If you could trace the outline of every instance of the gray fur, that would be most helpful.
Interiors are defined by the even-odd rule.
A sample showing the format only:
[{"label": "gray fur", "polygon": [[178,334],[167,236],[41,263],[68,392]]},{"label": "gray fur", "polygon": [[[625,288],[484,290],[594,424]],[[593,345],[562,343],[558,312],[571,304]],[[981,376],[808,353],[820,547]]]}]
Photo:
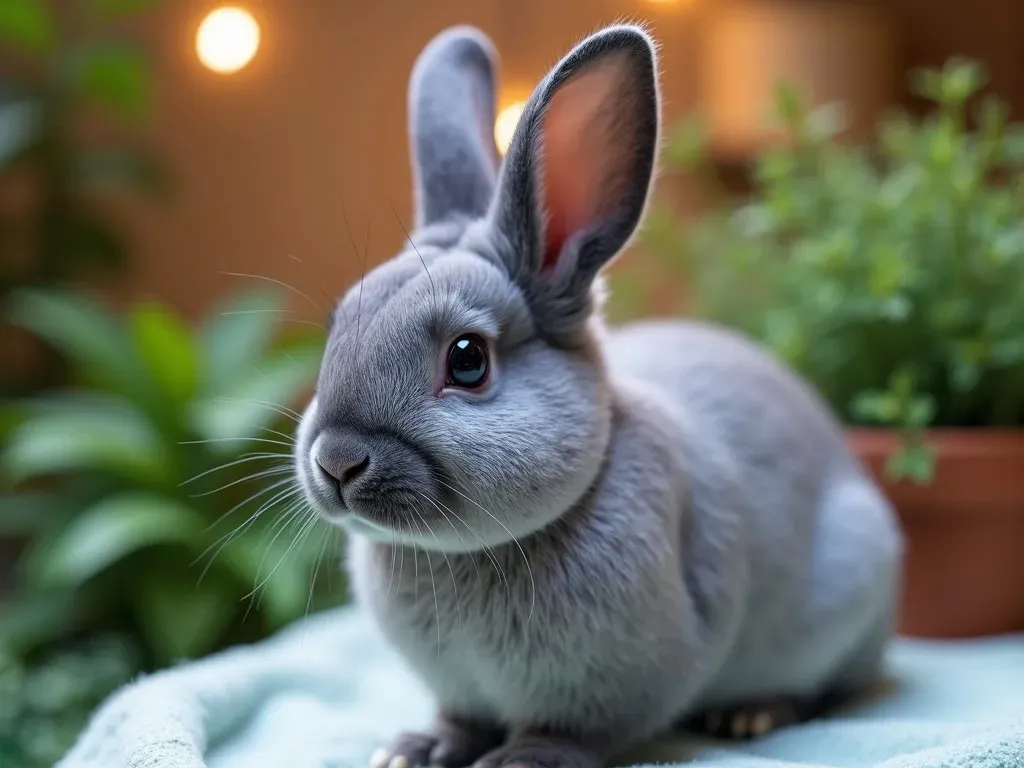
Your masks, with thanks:
[{"label": "gray fur", "polygon": [[[657,140],[658,105],[654,44],[636,27],[612,27],[585,40],[537,87],[493,190],[489,190],[488,123],[463,118],[494,111],[479,98],[493,91],[489,46],[476,32],[459,29],[439,35],[418,61],[412,83],[419,226],[412,247],[370,273],[340,302],[314,397],[300,423],[296,467],[310,500],[321,513],[350,530],[349,566],[355,595],[436,696],[443,728],[464,720],[510,733],[507,749],[486,755],[481,766],[520,762],[596,765],[620,749],[663,731],[696,710],[772,695],[810,696],[868,685],[880,671],[881,651],[892,631],[903,544],[890,506],[846,449],[840,426],[813,390],[751,343],[723,329],[677,321],[652,321],[608,331],[599,317],[599,272],[631,237],[646,201]],[[554,265],[545,269],[541,253],[549,210],[536,164],[544,149],[541,119],[561,87],[602,62],[620,85],[600,110],[620,109],[600,157],[588,158],[607,185],[598,212],[566,240]],[[439,392],[445,353],[452,338],[470,331],[490,340],[496,373],[485,392]],[[346,466],[366,455],[370,466],[341,492],[321,466]],[[559,734],[559,752],[536,733]]]},{"label": "gray fur", "polygon": [[494,188],[497,169],[496,151],[490,132],[495,119],[493,55],[489,41],[473,29],[457,26],[439,35],[422,52],[413,70],[409,98],[411,152],[413,159],[416,217],[415,224],[418,229],[449,220],[458,222],[480,217],[486,210]]}]

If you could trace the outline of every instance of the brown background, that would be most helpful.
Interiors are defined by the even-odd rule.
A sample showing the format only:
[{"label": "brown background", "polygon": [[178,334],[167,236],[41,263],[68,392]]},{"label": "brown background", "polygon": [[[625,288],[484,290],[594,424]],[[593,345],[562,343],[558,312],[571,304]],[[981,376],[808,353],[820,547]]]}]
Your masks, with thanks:
[{"label": "brown background", "polygon": [[[647,20],[662,46],[663,89],[668,121],[681,117],[698,101],[695,51],[706,16],[728,0],[683,0],[659,3],[604,0],[376,0],[251,0],[244,3],[261,21],[262,45],[252,64],[234,76],[219,76],[202,69],[194,55],[193,40],[198,22],[216,4],[207,0],[174,0],[146,19],[141,33],[157,55],[159,103],[151,138],[173,172],[176,188],[169,203],[130,211],[137,264],[126,293],[161,298],[195,314],[234,280],[219,271],[251,272],[290,282],[323,303],[321,289],[335,293],[357,278],[360,268],[342,222],[342,200],[360,247],[370,226],[370,263],[386,258],[403,240],[394,211],[407,223],[410,218],[408,154],[405,131],[406,82],[414,58],[430,37],[450,23],[476,24],[493,37],[503,55],[501,82],[508,92],[528,91],[545,70],[579,37],[603,23],[626,18]],[[883,5],[897,26],[900,65],[937,64],[956,52],[981,57],[990,67],[994,89],[1013,101],[1017,119],[1024,104],[1024,1],[1012,0],[901,0]]]}]

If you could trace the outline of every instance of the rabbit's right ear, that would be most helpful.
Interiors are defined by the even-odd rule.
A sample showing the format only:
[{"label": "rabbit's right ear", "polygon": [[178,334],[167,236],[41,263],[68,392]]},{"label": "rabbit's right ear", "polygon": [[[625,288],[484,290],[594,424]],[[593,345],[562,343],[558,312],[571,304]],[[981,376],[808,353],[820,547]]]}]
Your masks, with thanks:
[{"label": "rabbit's right ear", "polygon": [[606,28],[580,43],[550,71],[528,101],[504,160],[489,220],[493,246],[508,272],[525,295],[540,329],[550,338],[569,344],[577,343],[593,308],[593,285],[599,273],[629,242],[642,217],[654,171],[659,125],[659,101],[655,44],[643,28],[637,26],[622,25]]},{"label": "rabbit's right ear", "polygon": [[470,27],[460,26],[445,30],[428,43],[414,65],[409,88],[409,124],[415,194],[415,223],[417,229],[440,222],[478,219],[485,214],[491,201],[497,175],[497,153],[492,131],[495,117],[493,46],[482,33]]}]

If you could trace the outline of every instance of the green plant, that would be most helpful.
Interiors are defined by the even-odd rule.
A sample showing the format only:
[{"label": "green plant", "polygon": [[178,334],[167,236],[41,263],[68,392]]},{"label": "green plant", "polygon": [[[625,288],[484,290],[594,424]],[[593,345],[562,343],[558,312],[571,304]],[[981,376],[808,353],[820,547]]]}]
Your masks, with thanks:
[{"label": "green plant", "polygon": [[[152,76],[146,54],[116,30],[122,17],[155,5],[154,0],[74,0],[64,3],[35,0],[4,0],[0,5],[0,59],[6,64],[0,83],[0,185],[10,191],[0,212],[0,301],[18,287],[62,284],[88,275],[107,274],[126,265],[128,247],[110,204],[116,194],[147,195],[164,190],[167,182],[159,165],[140,147],[136,132],[150,112],[153,96]],[[36,371],[26,371],[27,382],[4,375],[7,390],[23,391],[60,377],[59,359],[49,356]]]},{"label": "green plant", "polygon": [[13,657],[0,654],[0,764],[7,768],[50,768],[63,756],[104,696],[115,688],[129,681],[138,668],[130,644],[114,637],[101,637],[80,644],[73,649],[56,651],[32,663]]},{"label": "green plant", "polygon": [[0,501],[0,533],[28,535],[30,543],[20,566],[21,593],[0,608],[0,649],[21,659],[37,648],[101,630],[118,630],[137,640],[145,668],[205,654],[226,644],[258,638],[307,612],[324,594],[312,584],[316,566],[335,540],[326,533],[311,536],[317,525],[294,482],[290,454],[295,415],[288,405],[312,383],[323,347],[322,332],[275,337],[272,313],[281,311],[279,296],[263,292],[238,296],[214,310],[195,332],[164,306],[150,302],[135,303],[122,318],[81,295],[54,291],[19,291],[12,303],[12,320],[37,335],[71,361],[77,386],[15,402],[8,410],[7,446],[0,460],[3,480],[19,489]]},{"label": "green plant", "polygon": [[710,193],[710,210],[693,222],[661,210],[650,217],[644,238],[661,266],[677,275],[686,287],[686,311],[748,332],[809,379],[850,424],[895,426],[904,433],[904,446],[887,463],[890,476],[928,483],[935,468],[925,434],[928,427],[1017,427],[1024,422],[1024,126],[1007,123],[1008,107],[994,96],[973,102],[984,81],[984,69],[975,62],[954,58],[941,70],[914,71],[911,81],[916,93],[934,106],[924,117],[893,116],[880,123],[876,146],[859,146],[839,138],[843,112],[835,105],[809,109],[790,87],[780,87],[775,110],[786,137],[757,154],[750,198],[738,201],[721,190],[699,122],[681,126],[667,154],[671,167],[697,175]]}]

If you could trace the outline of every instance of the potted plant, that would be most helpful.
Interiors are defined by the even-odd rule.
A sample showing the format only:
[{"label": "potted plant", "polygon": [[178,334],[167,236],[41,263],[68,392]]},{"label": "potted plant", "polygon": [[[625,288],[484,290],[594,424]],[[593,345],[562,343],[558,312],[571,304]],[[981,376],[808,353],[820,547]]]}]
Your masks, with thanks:
[{"label": "potted plant", "polygon": [[[718,184],[698,122],[680,128],[667,152],[669,165],[703,181],[709,209],[692,221],[660,209],[649,217],[643,244],[662,270],[673,270],[683,287],[684,311],[746,331],[807,378],[848,424],[850,444],[883,485],[900,514],[908,543],[901,631],[910,635],[964,636],[1024,630],[1024,304],[1024,126],[1007,124],[1008,107],[994,96],[973,102],[984,81],[983,67],[969,60],[952,60],[941,70],[914,71],[910,84],[933,107],[920,119],[896,115],[880,123],[876,141],[866,147],[838,140],[843,110],[831,105],[808,110],[791,88],[779,88],[776,111],[786,137],[757,153],[750,197],[737,201]],[[626,301],[645,297],[633,284]]]}]

